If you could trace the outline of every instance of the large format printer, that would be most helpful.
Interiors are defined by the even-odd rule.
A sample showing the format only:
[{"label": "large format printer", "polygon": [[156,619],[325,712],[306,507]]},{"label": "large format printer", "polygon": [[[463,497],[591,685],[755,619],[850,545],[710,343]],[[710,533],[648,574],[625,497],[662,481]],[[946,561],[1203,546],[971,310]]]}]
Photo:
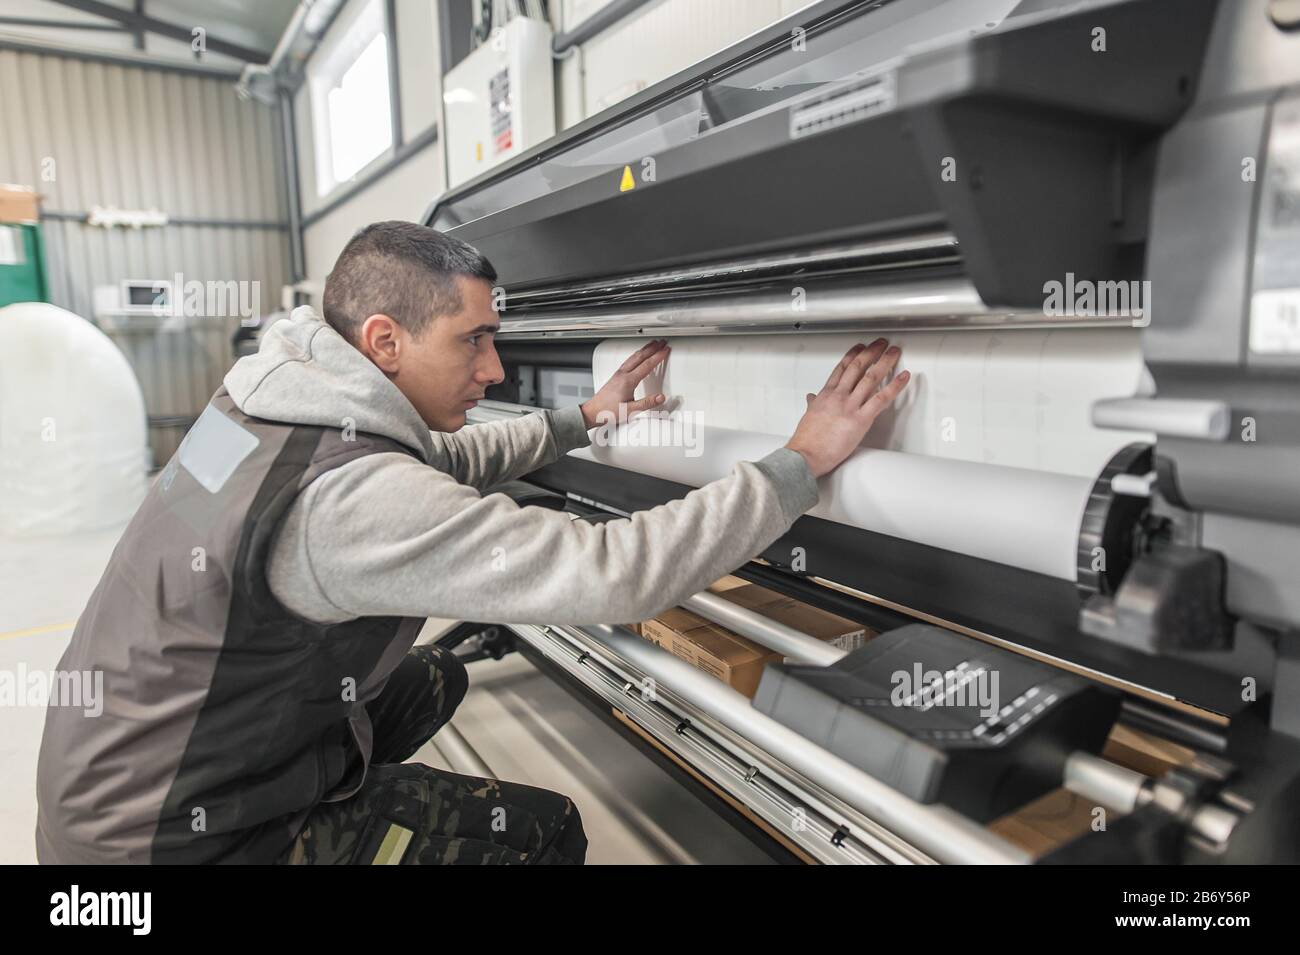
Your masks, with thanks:
[{"label": "large format printer", "polygon": [[[850,342],[888,335],[915,376],[902,401],[822,488],[819,506],[737,575],[879,630],[880,636],[849,656],[703,592],[688,608],[785,655],[750,700],[619,626],[512,625],[514,645],[594,707],[797,857],[825,862],[1295,861],[1300,854],[1300,104],[1300,33],[1295,4],[1257,0],[952,0],[824,0],[439,198],[423,221],[478,246],[501,270],[499,352],[508,374],[470,421],[516,415],[598,384],[645,339],[668,336],[674,352],[656,381],[674,402],[661,424],[687,422],[698,441],[612,440],[531,473],[523,501],[605,521],[672,500],[785,442],[805,403]],[[923,662],[948,675],[997,668],[1008,701],[991,722],[964,710],[873,708],[887,674]],[[991,818],[1054,787],[1079,796],[1106,821],[1047,851],[1031,852],[1001,834]],[[1182,754],[1161,765],[1111,759],[1101,744],[1120,727]]]}]

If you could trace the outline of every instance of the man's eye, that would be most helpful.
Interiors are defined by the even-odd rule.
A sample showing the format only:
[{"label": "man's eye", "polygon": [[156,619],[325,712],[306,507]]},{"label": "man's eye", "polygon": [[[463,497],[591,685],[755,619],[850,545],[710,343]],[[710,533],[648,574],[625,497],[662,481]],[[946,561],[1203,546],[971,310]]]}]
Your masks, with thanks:
[{"label": "man's eye", "polygon": [[474,335],[469,337],[469,342],[475,347],[477,347],[481,335]]}]

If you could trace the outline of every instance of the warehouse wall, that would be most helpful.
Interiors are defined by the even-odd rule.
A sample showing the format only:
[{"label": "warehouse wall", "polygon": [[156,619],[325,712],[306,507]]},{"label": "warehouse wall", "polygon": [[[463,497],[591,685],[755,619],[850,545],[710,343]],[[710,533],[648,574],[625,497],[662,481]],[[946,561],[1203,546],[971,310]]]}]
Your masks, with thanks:
[{"label": "warehouse wall", "polygon": [[[187,282],[249,282],[247,302],[255,291],[263,312],[276,309],[282,286],[289,280],[288,241],[276,112],[238,99],[228,78],[213,78],[10,50],[0,52],[0,181],[32,186],[42,193],[43,231],[47,248],[51,301],[85,317],[92,318],[94,286],[130,279],[172,279],[179,272]],[[240,323],[239,313],[203,317],[199,331],[154,342],[135,335],[123,350],[144,365],[137,368],[153,416],[187,417],[198,412],[231,362],[230,336]],[[157,209],[182,221],[144,229],[100,228],[78,220],[93,206],[135,210]],[[156,457],[167,456],[184,429],[178,426],[154,443]]]},{"label": "warehouse wall", "polygon": [[[559,62],[556,72],[557,123],[566,128],[805,6],[808,0],[656,0],[583,46],[581,52]],[[332,198],[316,196],[314,144],[308,88],[304,85],[295,99],[303,209],[310,223],[304,231],[307,278],[320,290],[335,258],[355,229],[385,218],[417,219],[446,186],[442,142],[433,143],[321,218],[313,215]],[[441,70],[435,4],[422,0],[398,0],[396,7],[398,54],[405,139],[412,140],[441,118]],[[552,27],[557,30],[573,27],[599,9],[608,0],[552,0]],[[362,0],[352,0],[331,29],[331,36],[344,29]]]},{"label": "warehouse wall", "polygon": [[[262,304],[273,306],[287,277],[287,226],[277,160],[280,148],[275,112],[237,98],[230,81],[78,60],[56,56],[0,50],[0,130],[0,181],[31,185],[43,194],[44,229],[51,261],[51,294],[55,303],[89,317],[93,286],[133,278],[170,278],[176,271],[198,280],[260,280]],[[138,230],[99,228],[61,218],[96,206],[160,210],[172,217],[227,220],[223,225],[172,225]]]}]

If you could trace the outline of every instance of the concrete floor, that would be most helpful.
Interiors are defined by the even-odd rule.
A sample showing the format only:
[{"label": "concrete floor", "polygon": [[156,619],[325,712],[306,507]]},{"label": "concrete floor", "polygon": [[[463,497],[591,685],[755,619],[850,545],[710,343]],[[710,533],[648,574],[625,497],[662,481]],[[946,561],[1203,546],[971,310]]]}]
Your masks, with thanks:
[{"label": "concrete floor", "polygon": [[[471,688],[453,723],[496,776],[565,793],[578,804],[589,839],[589,863],[764,863],[768,858],[688,793],[681,785],[517,654],[499,661],[485,660],[470,665]],[[121,528],[63,538],[0,540],[0,670],[53,669],[65,649],[77,617],[98,580]],[[35,812],[34,777],[44,713],[37,707],[4,707],[0,709],[0,864],[33,863]],[[453,768],[436,746],[437,738],[412,758],[429,765]],[[431,621],[420,639],[431,639],[447,622]]]}]

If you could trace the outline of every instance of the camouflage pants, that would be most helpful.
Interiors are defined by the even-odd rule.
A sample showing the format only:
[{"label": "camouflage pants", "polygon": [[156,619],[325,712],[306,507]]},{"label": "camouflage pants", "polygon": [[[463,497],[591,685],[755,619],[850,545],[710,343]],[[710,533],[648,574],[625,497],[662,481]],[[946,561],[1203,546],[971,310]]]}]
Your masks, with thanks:
[{"label": "camouflage pants", "polygon": [[367,706],[374,729],[373,759],[361,790],[344,801],[316,805],[302,831],[280,861],[292,864],[582,864],[587,842],[576,807],[564,796],[536,787],[451,773],[418,764],[403,763],[449,720],[465,693],[468,684],[464,665],[448,650],[434,646],[415,647],[393,674],[381,694]]}]

